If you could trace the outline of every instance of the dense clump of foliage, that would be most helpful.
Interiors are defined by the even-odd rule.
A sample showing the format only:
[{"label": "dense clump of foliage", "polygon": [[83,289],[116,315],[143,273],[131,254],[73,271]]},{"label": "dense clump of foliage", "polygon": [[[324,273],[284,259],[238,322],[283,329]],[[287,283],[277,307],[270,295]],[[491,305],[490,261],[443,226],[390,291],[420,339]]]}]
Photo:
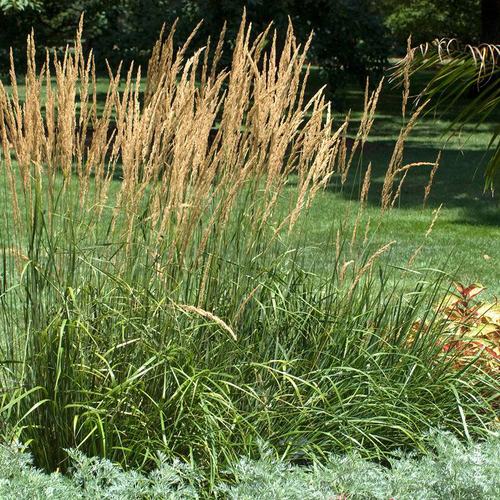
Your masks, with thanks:
[{"label": "dense clump of foliage", "polygon": [[[14,66],[10,73],[11,90],[0,84],[0,136],[2,156],[2,204],[9,207],[1,240],[0,415],[4,440],[28,443],[36,464],[49,471],[68,468],[67,448],[141,470],[152,469],[157,451],[196,464],[215,478],[241,455],[256,456],[261,439],[271,444],[286,458],[319,456],[359,448],[364,457],[391,458],[398,449],[426,449],[428,427],[441,425],[459,435],[485,435],[491,430],[498,394],[496,379],[473,364],[456,368],[453,351],[440,357],[440,326],[433,306],[442,292],[443,280],[429,271],[407,290],[405,280],[420,248],[391,283],[378,259],[389,253],[394,241],[372,248],[371,239],[377,224],[364,217],[372,171],[360,155],[371,129],[380,88],[366,94],[365,111],[352,141],[348,141],[348,119],[337,124],[322,90],[306,98],[307,73],[303,72],[309,44],[299,45],[290,24],[281,52],[268,31],[254,38],[245,20],[238,31],[230,70],[219,68],[225,34],[188,58],[188,44],[177,51],[171,32],[156,43],[144,83],[139,68],[111,74],[104,102],[97,100],[94,59],[84,54],[81,26],[74,49],[39,66],[33,37],[29,36],[25,93],[21,98]],[[329,241],[317,262],[308,260],[308,236],[300,231],[308,209],[324,188],[343,190],[349,174],[359,177],[360,200],[349,214],[332,213]],[[414,167],[431,170],[426,197],[439,161],[404,164],[403,145],[423,108],[408,116],[382,181],[382,201],[379,217],[394,209],[407,173]],[[414,328],[418,315],[422,315],[421,327]],[[328,273],[320,264],[329,259]]]},{"label": "dense clump of foliage", "polygon": [[[216,483],[212,497],[223,500],[272,500],[278,498],[282,500],[325,500],[339,498],[350,500],[387,500],[394,497],[400,500],[489,500],[500,496],[500,439],[495,436],[482,443],[465,446],[448,434],[436,433],[432,439],[432,448],[427,456],[420,458],[402,456],[392,460],[387,468],[363,460],[359,455],[333,456],[324,465],[298,466],[275,458],[269,450],[262,450],[259,460],[240,459],[227,468],[225,481]],[[3,499],[34,498],[41,500],[64,498],[68,500],[85,499],[189,500],[207,498],[208,491],[200,471],[175,462],[171,465],[160,455],[159,467],[148,475],[124,471],[107,460],[88,458],[78,452],[72,451],[68,454],[73,465],[67,477],[59,473],[45,474],[33,467],[28,453],[16,453],[2,445],[0,449],[0,494]]]},{"label": "dense clump of foliage", "polygon": [[298,39],[304,44],[313,30],[315,35],[311,43],[309,57],[327,73],[331,91],[335,91],[350,78],[365,84],[367,76],[380,75],[385,66],[389,46],[384,27],[373,0],[338,0],[317,2],[282,0],[274,2],[241,2],[233,0],[214,2],[191,0],[62,0],[27,1],[21,2],[7,2],[3,9],[0,2],[0,25],[4,26],[0,34],[0,63],[7,69],[9,47],[14,47],[16,60],[20,62],[24,56],[25,34],[34,27],[38,43],[44,47],[62,49],[70,42],[77,27],[81,13],[85,12],[83,39],[86,53],[92,49],[98,57],[98,70],[106,72],[105,58],[116,68],[122,59],[128,65],[132,60],[146,65],[154,44],[164,24],[169,28],[176,22],[180,45],[199,22],[204,20],[192,45],[193,49],[203,46],[208,36],[217,39],[225,23],[227,34],[222,64],[230,63],[241,17],[245,8],[256,32],[263,31],[272,22],[278,33],[277,52],[284,48],[284,37],[289,19],[293,21]]},{"label": "dense clump of foliage", "polygon": [[7,448],[3,444],[0,448],[0,495],[2,499],[27,498],[35,498],[39,500],[58,499],[64,498],[68,500],[92,500],[97,499],[116,500],[120,499],[129,500],[141,499],[194,500],[200,496],[197,490],[201,490],[199,472],[179,462],[168,463],[162,455],[158,456],[158,468],[146,476],[134,471],[124,471],[106,459],[89,458],[76,450],[69,450],[68,455],[71,465],[68,476],[57,472],[46,474],[33,466],[31,455],[14,448]]},{"label": "dense clump of foliage", "polygon": [[436,38],[458,38],[466,43],[477,42],[481,36],[481,0],[462,0],[458,3],[453,0],[442,0],[438,2],[434,0],[421,0],[417,2],[412,0],[381,0],[380,5],[384,17],[384,21],[393,38],[401,50],[405,51],[407,38],[411,35],[413,42],[419,44],[431,41]]}]

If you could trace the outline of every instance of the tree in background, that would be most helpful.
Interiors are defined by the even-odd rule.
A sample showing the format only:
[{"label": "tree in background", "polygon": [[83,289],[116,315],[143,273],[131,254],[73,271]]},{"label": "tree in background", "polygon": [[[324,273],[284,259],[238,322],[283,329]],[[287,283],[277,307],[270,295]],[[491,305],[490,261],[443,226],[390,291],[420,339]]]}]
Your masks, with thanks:
[{"label": "tree in background", "polygon": [[[385,23],[400,50],[406,50],[406,40],[411,33],[414,44],[419,44],[442,38],[457,38],[466,43],[477,42],[481,32],[481,0],[381,0],[381,12],[385,19]],[[498,4],[498,0],[483,0],[483,3],[494,3]]]},{"label": "tree in background", "polygon": [[244,9],[256,32],[262,31],[272,22],[277,31],[277,44],[279,48],[291,19],[299,40],[304,43],[314,30],[310,53],[311,61],[322,68],[328,79],[330,90],[334,91],[349,78],[354,78],[364,84],[366,77],[375,74],[379,77],[387,61],[389,46],[381,16],[376,13],[376,0],[276,0],[272,2],[265,0],[128,0],[124,12],[127,21],[121,23],[113,35],[114,45],[119,48],[113,55],[145,62],[163,24],[171,25],[178,18],[178,40],[185,39],[200,20],[204,19],[193,44],[195,48],[204,43],[209,35],[215,42],[226,22],[226,43],[224,63],[228,64],[231,54],[231,45],[236,35]]},{"label": "tree in background", "polygon": [[23,57],[25,34],[34,26],[38,45],[49,47],[63,47],[72,39],[81,13],[85,10],[84,35],[87,50],[92,48],[96,54],[98,63],[108,59],[114,67],[121,60],[145,63],[164,23],[169,27],[179,17],[177,40],[184,40],[201,19],[204,20],[192,48],[200,47],[208,35],[217,41],[225,20],[227,24],[226,64],[229,60],[231,49],[244,9],[256,32],[263,30],[272,21],[280,38],[285,35],[289,17],[299,38],[304,43],[312,31],[316,32],[311,47],[311,61],[322,67],[327,76],[332,91],[336,89],[350,77],[364,83],[367,75],[380,74],[386,62],[389,46],[382,19],[376,10],[376,0],[266,0],[4,0],[0,0],[0,26],[7,28],[0,30],[0,46],[3,50],[3,69],[8,68],[5,60],[9,45],[19,48],[16,60]]},{"label": "tree in background", "polygon": [[39,8],[41,3],[40,0],[0,0],[0,11],[8,12],[11,11],[21,11],[27,8]]},{"label": "tree in background", "polygon": [[481,0],[481,43],[500,44],[500,0]]},{"label": "tree in background", "polygon": [[366,78],[370,76],[373,83],[381,77],[383,70],[386,65],[390,47],[388,35],[384,27],[382,18],[376,10],[376,0],[298,0],[294,6],[294,25],[303,30],[302,37],[306,36],[310,30],[314,30],[315,35],[312,42],[311,50],[312,56],[326,74],[331,89],[335,90],[346,82],[349,77],[356,79],[362,86],[366,82]]},{"label": "tree in background", "polygon": [[7,73],[9,65],[9,50],[12,46],[15,60],[21,69],[24,65],[25,55],[26,35],[34,28],[36,40],[38,46],[52,49],[63,48],[74,39],[75,34],[81,15],[85,12],[84,35],[87,50],[93,47],[94,41],[107,36],[111,39],[110,35],[123,15],[126,2],[122,0],[0,0],[0,73]]}]

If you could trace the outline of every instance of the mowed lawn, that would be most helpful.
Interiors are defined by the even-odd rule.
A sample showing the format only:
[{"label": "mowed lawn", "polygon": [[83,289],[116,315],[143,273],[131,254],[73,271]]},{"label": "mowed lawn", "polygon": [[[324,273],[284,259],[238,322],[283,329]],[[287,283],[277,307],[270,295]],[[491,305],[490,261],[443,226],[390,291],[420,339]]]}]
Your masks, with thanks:
[{"label": "mowed lawn", "polygon": [[[306,239],[311,252],[310,259],[314,260],[316,272],[327,272],[335,260],[335,249],[331,239],[332,231],[349,211],[351,221],[355,219],[362,178],[360,174],[372,163],[372,178],[367,207],[360,226],[370,218],[371,229],[378,227],[376,232],[371,231],[370,248],[374,251],[390,241],[395,241],[390,251],[382,259],[391,267],[404,268],[417,248],[424,245],[412,267],[415,270],[432,268],[446,271],[455,279],[467,284],[477,282],[487,286],[490,295],[500,293],[500,210],[498,198],[484,192],[484,170],[487,160],[486,149],[498,118],[498,113],[478,128],[468,127],[450,141],[444,133],[456,111],[452,110],[443,118],[438,119],[430,113],[421,117],[405,143],[404,163],[434,161],[442,149],[441,161],[426,206],[422,207],[424,191],[429,179],[430,167],[414,167],[407,177],[399,199],[393,210],[385,214],[379,225],[380,197],[385,172],[389,164],[402,123],[401,110],[401,90],[385,80],[371,134],[363,152],[354,162],[352,172],[341,191],[337,180],[316,198],[299,229],[292,238],[299,237]],[[350,137],[354,137],[361,115],[363,104],[363,91],[353,84],[345,90],[342,95],[333,97],[333,110],[340,126],[346,113],[351,109]],[[3,188],[0,200],[4,229],[10,214],[7,192]],[[310,84],[310,94],[323,83],[318,71],[313,69]],[[107,78],[100,78],[97,83],[100,102],[106,98]],[[413,95],[417,94],[428,75],[416,77]],[[442,206],[431,233],[424,237],[433,219],[435,210]],[[117,191],[120,182],[118,178],[114,183]],[[24,90],[21,84],[20,93],[22,98]]]}]

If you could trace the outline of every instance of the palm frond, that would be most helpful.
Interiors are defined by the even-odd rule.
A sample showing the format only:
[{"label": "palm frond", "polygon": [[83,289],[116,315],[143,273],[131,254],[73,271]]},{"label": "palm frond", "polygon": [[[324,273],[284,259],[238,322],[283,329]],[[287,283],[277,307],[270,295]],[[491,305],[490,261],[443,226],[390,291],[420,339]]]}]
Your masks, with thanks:
[{"label": "palm frond", "polygon": [[[451,122],[445,133],[454,135],[466,124],[475,124],[476,128],[485,121],[500,103],[500,45],[482,44],[478,46],[462,45],[455,39],[442,39],[410,49],[404,59],[395,66],[391,80],[400,81],[426,69],[438,69],[418,98],[431,100],[431,105],[428,109],[437,113],[441,116],[448,112],[475,88],[477,89],[476,96],[461,109]],[[496,126],[487,149],[493,148],[494,152],[485,169],[485,190],[489,189],[493,192],[500,179],[500,126]]]}]

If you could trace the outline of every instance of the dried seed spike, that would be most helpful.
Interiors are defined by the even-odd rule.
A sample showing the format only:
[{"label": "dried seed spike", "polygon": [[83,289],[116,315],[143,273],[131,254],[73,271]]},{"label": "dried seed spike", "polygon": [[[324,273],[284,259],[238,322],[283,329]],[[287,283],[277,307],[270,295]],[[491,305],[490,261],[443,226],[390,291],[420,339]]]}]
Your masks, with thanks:
[{"label": "dried seed spike", "polygon": [[413,58],[413,52],[411,46],[411,34],[407,40],[407,54],[404,60],[403,67],[403,81],[404,85],[402,105],[402,115],[403,121],[406,117],[406,109],[410,93],[410,70]]},{"label": "dried seed spike", "polygon": [[368,236],[370,227],[371,218],[369,217],[365,228],[365,232],[363,240],[363,245],[367,245],[366,244],[368,240]]},{"label": "dried seed spike", "polygon": [[402,187],[409,171],[409,169],[405,170],[403,175],[400,180],[398,187],[394,196],[391,203],[390,207],[391,211],[394,207],[396,202],[399,198],[401,194]]},{"label": "dried seed spike", "polygon": [[[440,206],[434,212],[434,216],[429,227],[424,236],[424,240],[425,238],[426,240],[431,233],[436,222],[440,212],[443,205],[444,204],[440,204]],[[422,243],[415,251],[411,257],[407,265],[407,268],[410,268],[413,263],[416,259],[420,252],[423,247]]]},{"label": "dried seed spike", "polygon": [[352,252],[357,233],[358,224],[359,224],[367,198],[370,185],[371,173],[371,161],[365,174],[360,197],[360,203],[358,211],[352,233],[350,244],[350,251]]},{"label": "dried seed spike", "polygon": [[371,268],[376,258],[380,256],[380,255],[388,250],[392,245],[396,243],[396,241],[392,241],[378,249],[375,253],[371,256],[355,278],[352,283],[347,296],[350,298],[353,292],[361,278],[368,269]]},{"label": "dried seed spike", "polygon": [[439,214],[443,206],[442,202],[439,207],[434,211],[434,216],[432,220],[431,224],[425,234],[425,238],[427,238],[430,234],[431,233],[436,222],[439,216]]},{"label": "dried seed spike", "polygon": [[339,286],[342,286],[345,276],[346,271],[349,266],[354,263],[354,260],[349,260],[343,264],[340,271],[338,280]]},{"label": "dried seed spike", "polygon": [[360,197],[360,205],[361,207],[365,206],[368,198],[368,193],[370,188],[371,176],[372,163],[370,161],[369,164],[365,174]]},{"label": "dried seed spike", "polygon": [[237,341],[237,336],[229,325],[220,318],[210,312],[194,306],[179,304],[173,304],[177,307],[188,312],[194,313],[211,320],[217,324],[223,329],[228,332],[235,341]]},{"label": "dried seed spike", "polygon": [[432,169],[429,177],[429,181],[425,189],[425,193],[424,194],[422,210],[424,209],[429,195],[431,190],[432,184],[436,173],[439,166],[441,155],[441,151],[439,151],[436,161]]}]

